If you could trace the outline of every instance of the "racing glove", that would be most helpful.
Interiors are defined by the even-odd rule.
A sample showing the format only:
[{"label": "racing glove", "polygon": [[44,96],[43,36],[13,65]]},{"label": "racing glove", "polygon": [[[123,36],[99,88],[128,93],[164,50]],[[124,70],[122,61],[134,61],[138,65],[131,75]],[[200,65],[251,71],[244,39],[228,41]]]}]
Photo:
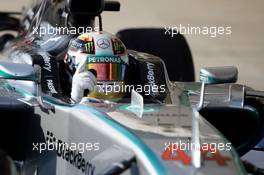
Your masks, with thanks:
[{"label": "racing glove", "polygon": [[71,93],[71,97],[75,102],[79,103],[82,99],[84,95],[84,91],[88,89],[90,93],[92,90],[93,92],[95,85],[96,87],[96,78],[94,74],[86,69],[86,59],[83,59],[78,66],[73,76]]}]

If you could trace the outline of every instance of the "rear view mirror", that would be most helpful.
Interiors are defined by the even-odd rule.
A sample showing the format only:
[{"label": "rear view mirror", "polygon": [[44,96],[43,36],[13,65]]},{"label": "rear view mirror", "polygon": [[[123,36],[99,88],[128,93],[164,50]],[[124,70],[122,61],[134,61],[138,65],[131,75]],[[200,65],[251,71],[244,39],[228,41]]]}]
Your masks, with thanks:
[{"label": "rear view mirror", "polygon": [[[47,109],[53,110],[54,108],[53,106],[49,104],[44,102],[42,97],[41,78],[41,70],[40,66],[36,65],[33,67],[32,65],[26,64],[12,63],[4,62],[0,62],[0,79],[8,79],[17,80],[30,81],[35,82],[37,87],[36,90],[36,99],[39,104],[42,108]],[[19,99],[28,104],[32,104],[23,99]]]},{"label": "rear view mirror", "polygon": [[204,101],[204,97],[205,89],[207,84],[220,84],[231,83],[235,83],[237,80],[238,76],[238,72],[237,68],[232,66],[227,66],[229,67],[215,67],[203,68],[200,70],[200,74],[201,88],[199,104],[198,103],[197,109],[200,110],[203,106]]},{"label": "rear view mirror", "polygon": [[218,84],[231,83],[235,83],[237,80],[238,76],[238,72],[237,68],[232,66],[227,66],[229,67],[214,67],[202,68],[200,71],[200,81],[205,83],[206,84]]},{"label": "rear view mirror", "polygon": [[0,65],[0,79],[10,79],[21,80],[39,82],[40,80],[40,70],[36,70],[38,69],[31,66],[33,65],[15,63],[1,62]]}]

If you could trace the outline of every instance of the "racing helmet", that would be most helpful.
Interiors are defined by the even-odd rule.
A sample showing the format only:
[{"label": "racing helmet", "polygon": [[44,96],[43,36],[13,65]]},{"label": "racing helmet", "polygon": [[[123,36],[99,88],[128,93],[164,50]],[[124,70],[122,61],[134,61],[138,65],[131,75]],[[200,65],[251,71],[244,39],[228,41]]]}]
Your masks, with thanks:
[{"label": "racing helmet", "polygon": [[87,59],[87,70],[95,73],[97,80],[97,84],[93,91],[88,94],[88,97],[104,100],[116,101],[122,98],[126,93],[122,90],[125,84],[125,76],[126,70],[128,63],[128,56],[126,48],[122,41],[115,36],[109,33],[101,31],[91,32],[85,33],[70,41],[68,51],[64,61],[68,66],[72,75],[73,75],[77,67],[81,60],[85,58]]}]

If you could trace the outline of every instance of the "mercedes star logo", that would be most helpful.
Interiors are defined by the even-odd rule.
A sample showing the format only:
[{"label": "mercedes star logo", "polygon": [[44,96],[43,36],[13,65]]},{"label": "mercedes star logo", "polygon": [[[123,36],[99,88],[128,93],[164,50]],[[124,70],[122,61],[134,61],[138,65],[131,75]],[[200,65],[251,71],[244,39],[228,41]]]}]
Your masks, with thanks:
[{"label": "mercedes star logo", "polygon": [[100,47],[102,49],[107,49],[110,45],[110,43],[108,39],[102,38],[98,40],[97,43],[98,47]]}]

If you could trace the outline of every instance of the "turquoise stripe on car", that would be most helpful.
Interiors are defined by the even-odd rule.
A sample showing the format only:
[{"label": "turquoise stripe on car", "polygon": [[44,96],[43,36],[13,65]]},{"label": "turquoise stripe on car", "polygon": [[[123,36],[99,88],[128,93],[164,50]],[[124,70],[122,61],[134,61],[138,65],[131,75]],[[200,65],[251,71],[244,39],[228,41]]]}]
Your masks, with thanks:
[{"label": "turquoise stripe on car", "polygon": [[[164,175],[168,174],[166,169],[161,161],[151,149],[141,140],[137,136],[121,125],[115,121],[111,119],[105,114],[99,111],[98,111],[91,107],[79,104],[75,105],[70,104],[62,103],[61,104],[51,98],[47,96],[42,97],[49,103],[53,105],[56,105],[61,107],[72,108],[88,111],[95,115],[95,116],[99,118],[104,122],[106,123],[119,132],[122,136],[127,138],[139,148],[142,152],[142,153],[148,162],[152,167],[152,169],[155,173],[157,175]],[[17,90],[25,96],[34,96],[34,95],[21,89]]]},{"label": "turquoise stripe on car", "polygon": [[91,107],[82,105],[78,104],[80,105],[76,105],[74,108],[83,110],[87,110],[92,113],[97,117],[98,117],[105,122],[115,129],[122,135],[130,140],[140,149],[146,158],[149,162],[149,163],[152,167],[152,168],[155,172],[155,174],[159,175],[168,174],[166,169],[163,164],[153,151],[141,140],[136,135],[132,133],[127,129],[111,119],[107,115],[100,112]]}]

